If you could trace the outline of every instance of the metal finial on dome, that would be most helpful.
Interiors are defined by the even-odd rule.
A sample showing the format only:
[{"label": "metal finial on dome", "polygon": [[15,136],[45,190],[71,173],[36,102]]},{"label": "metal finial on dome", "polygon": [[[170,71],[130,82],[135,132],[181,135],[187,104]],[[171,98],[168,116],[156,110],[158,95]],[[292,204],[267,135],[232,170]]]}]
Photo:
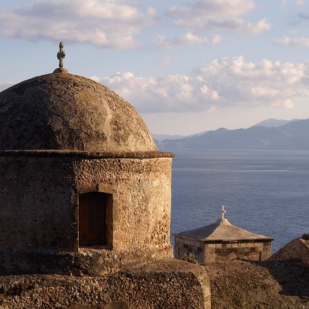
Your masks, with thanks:
[{"label": "metal finial on dome", "polygon": [[69,71],[67,70],[63,67],[63,59],[65,58],[65,54],[66,55],[64,50],[63,49],[64,45],[63,42],[60,42],[59,47],[59,52],[57,53],[57,57],[59,61],[59,69],[58,67],[55,71],[54,69],[54,73],[66,73]]}]

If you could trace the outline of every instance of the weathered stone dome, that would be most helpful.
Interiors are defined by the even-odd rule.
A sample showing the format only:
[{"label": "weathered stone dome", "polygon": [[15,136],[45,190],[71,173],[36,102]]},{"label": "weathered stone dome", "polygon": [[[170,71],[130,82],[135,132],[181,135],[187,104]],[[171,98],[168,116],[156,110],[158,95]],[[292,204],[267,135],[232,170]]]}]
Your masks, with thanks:
[{"label": "weathered stone dome", "polygon": [[132,106],[108,88],[87,78],[65,73],[54,73],[33,78],[20,83],[0,93],[0,150],[62,150],[96,152],[132,152],[157,151],[156,146],[145,124],[140,116]]}]

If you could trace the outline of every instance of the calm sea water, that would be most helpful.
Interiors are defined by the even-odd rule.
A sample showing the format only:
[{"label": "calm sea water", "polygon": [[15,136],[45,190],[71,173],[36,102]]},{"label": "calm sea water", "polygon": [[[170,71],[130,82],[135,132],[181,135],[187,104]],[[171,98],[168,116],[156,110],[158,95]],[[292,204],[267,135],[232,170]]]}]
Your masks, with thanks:
[{"label": "calm sea water", "polygon": [[273,253],[293,239],[300,236],[304,233],[309,233],[309,152],[303,151],[191,151],[177,151],[173,160],[172,179],[172,213],[171,232],[178,232],[196,228],[212,223],[221,217],[221,205],[225,205],[227,212],[226,217],[231,223],[254,233],[274,237],[273,246]]}]

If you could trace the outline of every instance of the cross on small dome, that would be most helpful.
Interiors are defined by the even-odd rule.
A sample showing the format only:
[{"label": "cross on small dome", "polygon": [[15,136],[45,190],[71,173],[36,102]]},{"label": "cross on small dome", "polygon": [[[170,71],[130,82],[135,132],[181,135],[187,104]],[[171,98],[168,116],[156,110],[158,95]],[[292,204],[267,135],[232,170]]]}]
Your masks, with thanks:
[{"label": "cross on small dome", "polygon": [[60,42],[59,47],[59,52],[57,53],[57,57],[59,60],[59,68],[63,68],[63,60],[65,57],[65,51],[63,49],[64,45],[63,42]]},{"label": "cross on small dome", "polygon": [[226,214],[226,210],[224,209],[224,205],[222,205],[221,208],[221,219],[222,221],[225,220],[224,215]]},{"label": "cross on small dome", "polygon": [[57,53],[57,57],[59,61],[59,69],[58,67],[55,71],[54,69],[54,73],[68,73],[68,69],[67,71],[63,66],[63,59],[64,59],[66,54],[64,50],[63,49],[64,45],[63,42],[60,42],[59,47],[59,52]]}]

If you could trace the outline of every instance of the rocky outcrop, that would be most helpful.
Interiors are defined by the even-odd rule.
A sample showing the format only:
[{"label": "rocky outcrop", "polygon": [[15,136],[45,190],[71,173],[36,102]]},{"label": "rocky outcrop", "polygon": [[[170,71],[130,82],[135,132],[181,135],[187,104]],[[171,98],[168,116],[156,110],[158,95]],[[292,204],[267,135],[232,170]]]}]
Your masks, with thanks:
[{"label": "rocky outcrop", "polygon": [[297,238],[293,240],[286,245],[268,259],[270,261],[298,261],[305,265],[309,268],[309,234],[303,234],[303,236],[299,238]]},{"label": "rocky outcrop", "polygon": [[309,308],[309,269],[299,262],[293,262],[287,261],[283,262],[271,261],[262,261],[258,262],[239,260],[235,260],[228,263],[216,262],[218,263],[209,263],[206,265],[207,273],[210,279],[211,289],[211,309],[218,309],[302,309]]},{"label": "rocky outcrop", "polygon": [[79,309],[84,308],[109,309],[113,308],[132,309],[176,309],[210,309],[210,287],[208,277],[204,268],[200,266],[181,261],[169,259],[130,269],[126,269],[108,276],[91,277],[87,276],[82,277],[49,275],[34,275],[4,276],[0,277],[0,308],[5,309],[28,308],[34,309],[61,308]]}]

